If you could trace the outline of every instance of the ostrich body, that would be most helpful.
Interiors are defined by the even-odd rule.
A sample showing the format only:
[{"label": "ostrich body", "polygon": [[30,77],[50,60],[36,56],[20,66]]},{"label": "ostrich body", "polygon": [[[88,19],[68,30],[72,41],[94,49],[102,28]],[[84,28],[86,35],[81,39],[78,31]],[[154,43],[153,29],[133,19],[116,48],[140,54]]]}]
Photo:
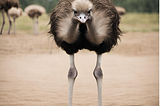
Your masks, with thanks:
[{"label": "ostrich body", "polygon": [[21,8],[18,8],[12,7],[8,12],[11,17],[13,18],[14,28],[14,35],[16,32],[16,27],[15,22],[18,17],[22,15],[23,11]]},{"label": "ostrich body", "polygon": [[33,24],[34,34],[38,34],[39,33],[38,28],[38,17],[42,15],[42,14],[46,12],[45,8],[41,6],[37,5],[30,5],[26,7],[25,10],[25,14],[26,12],[29,16],[29,17],[33,19]]},{"label": "ostrich body", "polygon": [[83,49],[87,49],[91,51],[95,51],[97,55],[97,63],[95,69],[93,73],[95,78],[96,78],[98,91],[98,106],[102,106],[102,80],[103,74],[101,68],[101,58],[103,53],[108,52],[117,44],[117,39],[119,39],[119,35],[121,34],[121,30],[119,28],[119,20],[120,18],[118,13],[112,2],[109,0],[60,0],[59,2],[53,11],[50,17],[50,23],[51,25],[49,33],[51,33],[54,37],[56,44],[64,50],[66,51],[66,53],[70,55],[70,68],[68,73],[69,89],[69,106],[72,106],[72,98],[73,88],[74,82],[78,73],[75,66],[74,61],[74,54],[78,52],[79,50]]},{"label": "ostrich body", "polygon": [[0,9],[2,13],[3,22],[2,25],[0,34],[2,34],[2,32],[5,22],[4,12],[6,12],[7,16],[9,20],[9,27],[8,34],[10,34],[11,26],[12,24],[8,11],[11,7],[16,7],[16,8],[20,7],[19,1],[17,0],[0,0]]}]

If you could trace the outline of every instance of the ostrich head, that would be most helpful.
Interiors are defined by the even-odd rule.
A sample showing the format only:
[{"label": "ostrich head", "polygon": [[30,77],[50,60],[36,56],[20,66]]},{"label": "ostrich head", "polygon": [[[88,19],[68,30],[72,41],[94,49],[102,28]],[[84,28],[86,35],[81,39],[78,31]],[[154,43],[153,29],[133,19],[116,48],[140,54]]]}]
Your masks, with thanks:
[{"label": "ostrich head", "polygon": [[91,15],[93,4],[88,0],[76,0],[74,1],[73,1],[72,5],[72,9],[74,14],[73,19],[74,19],[80,22],[81,23],[86,23],[86,21],[92,18]]}]

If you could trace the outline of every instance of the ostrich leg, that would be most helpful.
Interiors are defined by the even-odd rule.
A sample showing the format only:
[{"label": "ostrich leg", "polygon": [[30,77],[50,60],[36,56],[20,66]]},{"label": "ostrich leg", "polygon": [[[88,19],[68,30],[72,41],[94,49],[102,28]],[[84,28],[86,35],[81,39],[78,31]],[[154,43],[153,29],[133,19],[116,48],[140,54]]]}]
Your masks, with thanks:
[{"label": "ostrich leg", "polygon": [[16,29],[15,20],[16,20],[14,16],[13,20],[14,24],[14,35],[16,33]]},{"label": "ostrich leg", "polygon": [[9,27],[8,34],[10,34],[11,26],[12,26],[12,22],[10,17],[8,13],[8,12],[5,13],[7,14],[9,21]]},{"label": "ostrich leg", "polygon": [[95,77],[97,82],[98,96],[98,106],[102,106],[102,82],[103,74],[101,68],[101,59],[102,55],[98,55],[97,53],[97,63],[95,69],[93,73]]},{"label": "ostrich leg", "polygon": [[35,19],[35,23],[36,27],[35,25],[36,30],[36,34],[39,34],[38,21],[38,17],[36,17]]},{"label": "ostrich leg", "polygon": [[38,19],[39,18],[35,17],[33,19],[33,24],[34,34],[37,35],[38,33]]},{"label": "ostrich leg", "polygon": [[68,106],[72,106],[72,101],[73,89],[75,78],[76,78],[78,73],[77,72],[74,62],[74,54],[72,55],[70,55],[70,68],[68,74],[69,88],[69,96],[68,94],[69,99],[67,100],[69,100],[68,104],[70,105]]},{"label": "ostrich leg", "polygon": [[36,27],[35,23],[36,25],[35,20],[35,16],[33,19],[33,30],[35,35],[36,33],[36,28],[34,27]]},{"label": "ostrich leg", "polygon": [[2,32],[5,22],[4,11],[3,10],[1,11],[2,15],[3,21],[0,34],[2,34]]}]

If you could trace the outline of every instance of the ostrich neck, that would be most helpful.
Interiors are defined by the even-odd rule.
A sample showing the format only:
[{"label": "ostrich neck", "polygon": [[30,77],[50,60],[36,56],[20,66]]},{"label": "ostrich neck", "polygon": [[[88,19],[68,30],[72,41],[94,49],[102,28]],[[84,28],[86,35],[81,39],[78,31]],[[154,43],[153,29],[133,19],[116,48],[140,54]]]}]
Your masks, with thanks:
[{"label": "ostrich neck", "polygon": [[71,43],[72,43],[77,39],[78,33],[78,27],[79,23],[74,23],[76,22],[71,21],[68,31],[67,35],[68,37],[68,41],[66,42]]},{"label": "ostrich neck", "polygon": [[97,30],[94,23],[92,22],[94,21],[89,21],[85,24],[87,25],[88,32],[87,36],[89,40],[93,43],[97,43],[97,37],[96,39],[97,34]]}]

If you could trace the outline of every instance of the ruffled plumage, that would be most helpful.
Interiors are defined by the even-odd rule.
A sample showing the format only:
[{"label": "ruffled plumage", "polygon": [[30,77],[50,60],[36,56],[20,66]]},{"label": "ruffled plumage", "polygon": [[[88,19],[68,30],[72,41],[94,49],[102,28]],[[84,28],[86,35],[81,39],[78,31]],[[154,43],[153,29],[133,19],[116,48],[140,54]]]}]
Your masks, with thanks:
[{"label": "ruffled plumage", "polygon": [[[73,10],[72,7],[72,3],[80,0],[60,0],[59,2],[53,11],[52,11],[49,24],[51,25],[49,33],[51,33],[55,40],[57,45],[67,52],[67,54],[73,54],[77,52],[82,49],[87,49],[91,51],[95,51],[97,54],[101,54],[107,52],[109,52],[117,43],[117,39],[119,39],[121,34],[121,30],[119,28],[120,16],[119,16],[117,11],[113,4],[110,0],[82,0],[81,3],[91,2],[93,6],[92,8],[93,8],[91,15],[92,15],[92,25],[94,26],[96,35],[93,36],[89,31],[88,26],[85,24],[79,24],[78,27],[78,33],[75,33],[74,38],[72,41],[68,41],[72,39],[68,37],[67,33],[70,29],[69,28],[72,21]],[[80,5],[78,2],[76,6]],[[59,30],[62,29],[64,30]]]}]

